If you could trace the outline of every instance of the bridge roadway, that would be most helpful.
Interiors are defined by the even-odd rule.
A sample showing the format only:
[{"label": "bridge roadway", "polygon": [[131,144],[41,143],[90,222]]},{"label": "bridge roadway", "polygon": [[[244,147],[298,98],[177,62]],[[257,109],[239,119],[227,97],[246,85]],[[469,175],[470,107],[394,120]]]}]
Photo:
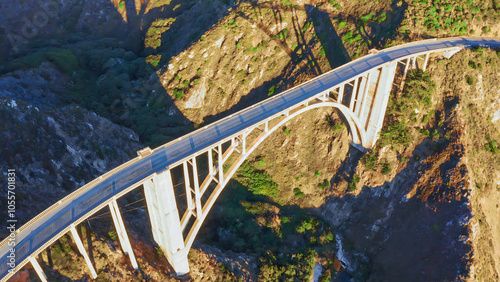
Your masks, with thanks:
[{"label": "bridge roadway", "polygon": [[[213,144],[235,136],[244,129],[254,126],[265,120],[330,88],[359,74],[388,62],[431,50],[448,49],[452,47],[473,47],[477,46],[492,47],[500,47],[500,40],[492,39],[468,38],[450,38],[446,39],[418,41],[382,50],[377,53],[365,56],[319,76],[305,83],[281,93],[232,115],[197,130],[192,133],[157,148],[149,156],[136,158],[118,167],[94,180],[62,199],[18,229],[15,248],[17,271],[29,261],[29,257],[38,254],[73,227],[84,220],[93,213],[108,204],[111,198],[120,196],[128,192],[156,172],[161,173],[169,167],[179,163],[189,157],[194,155]],[[10,248],[7,238],[0,243],[0,277],[3,282],[11,276],[8,272],[9,252]]]}]

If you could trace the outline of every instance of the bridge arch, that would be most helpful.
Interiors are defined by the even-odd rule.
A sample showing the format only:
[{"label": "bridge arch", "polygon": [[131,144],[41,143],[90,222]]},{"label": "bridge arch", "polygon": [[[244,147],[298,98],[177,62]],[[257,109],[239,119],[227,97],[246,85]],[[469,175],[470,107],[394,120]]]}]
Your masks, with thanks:
[{"label": "bridge arch", "polygon": [[[357,135],[350,138],[358,138],[362,143],[363,139],[363,136],[356,120],[348,120],[353,118],[353,113],[345,106],[335,102],[327,101],[321,101],[302,108],[284,117],[265,132],[256,138],[246,150],[244,154],[242,154],[234,161],[229,169],[225,173],[223,182],[218,184],[219,188],[216,188],[203,208],[204,216],[200,219],[196,220],[186,239],[186,247],[190,249],[198,232],[210,210],[226,186],[238,169],[244,162],[255,150],[261,143],[269,137],[277,130],[281,128],[292,119],[308,111],[324,107],[330,107],[338,110],[343,114],[345,119],[348,121],[346,125],[351,135]],[[242,143],[236,144],[236,148],[243,145]],[[207,179],[211,177],[210,174]]]}]

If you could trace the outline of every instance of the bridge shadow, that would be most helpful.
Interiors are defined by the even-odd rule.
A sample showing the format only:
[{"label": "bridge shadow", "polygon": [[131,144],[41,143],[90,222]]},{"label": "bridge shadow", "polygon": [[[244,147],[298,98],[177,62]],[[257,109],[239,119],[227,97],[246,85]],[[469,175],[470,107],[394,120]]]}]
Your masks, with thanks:
[{"label": "bridge shadow", "polygon": [[[262,9],[270,9],[273,14],[275,24],[279,25],[283,23],[283,11],[290,11],[293,31],[298,40],[297,43],[292,43],[284,35],[282,40],[278,35],[282,32],[276,34],[272,32],[262,23],[246,16],[242,13],[238,14],[259,27],[262,31],[268,35],[270,40],[274,40],[289,56],[290,60],[281,73],[281,74],[265,82],[261,85],[253,89],[247,94],[243,96],[236,104],[226,111],[213,115],[205,117],[203,124],[206,125],[244,109],[250,105],[254,104],[269,98],[269,89],[274,86],[276,94],[308,80],[304,77],[312,78],[322,73],[317,59],[314,55],[312,50],[317,43],[317,39],[314,38],[308,41],[305,38],[304,31],[308,26],[308,21],[305,21],[301,26],[297,12],[306,9],[267,3],[259,4],[251,2],[258,14],[262,14]],[[346,61],[345,56],[343,60],[339,59],[335,55],[335,63],[339,65]],[[322,33],[325,37],[329,36],[330,29],[322,29]],[[341,45],[340,49],[345,50],[341,41],[333,41]],[[329,51],[330,55],[333,52]],[[338,36],[333,29],[336,36]]]},{"label": "bridge shadow", "polygon": [[349,62],[351,59],[342,42],[342,40],[336,31],[332,23],[329,13],[310,5],[305,5],[305,10],[308,16],[311,20],[318,38],[322,46],[322,49],[330,64],[330,68],[333,69]]}]

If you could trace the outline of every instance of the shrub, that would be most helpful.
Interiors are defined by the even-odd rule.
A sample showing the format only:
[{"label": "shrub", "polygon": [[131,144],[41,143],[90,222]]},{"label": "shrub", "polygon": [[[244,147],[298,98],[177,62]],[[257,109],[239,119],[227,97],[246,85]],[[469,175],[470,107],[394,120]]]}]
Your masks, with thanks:
[{"label": "shrub", "polygon": [[299,233],[303,233],[307,230],[312,231],[312,233],[314,233],[316,232],[316,228],[318,227],[320,223],[315,219],[311,217],[307,220],[305,220],[300,223],[302,224],[296,227],[296,231]]},{"label": "shrub", "polygon": [[256,170],[254,166],[250,163],[246,162],[238,169],[238,173],[237,178],[240,183],[248,188],[248,190],[255,194],[267,196],[274,199],[278,196],[279,192],[279,187],[272,179],[268,174],[262,171]]},{"label": "shrub", "polygon": [[276,86],[274,85],[272,86],[271,86],[268,92],[268,96],[270,96],[274,95]]},{"label": "shrub", "polygon": [[378,151],[375,149],[373,149],[365,155],[362,159],[362,161],[366,168],[370,170],[375,171],[378,157]]},{"label": "shrub", "polygon": [[159,247],[155,247],[156,253],[158,256],[163,257],[164,255],[163,250]]},{"label": "shrub", "polygon": [[111,240],[115,241],[118,237],[116,231],[110,231],[109,233],[108,231],[108,236],[109,236]]},{"label": "shrub", "polygon": [[318,187],[322,189],[324,189],[328,187],[329,187],[330,184],[328,180],[326,179],[325,178],[323,182],[318,184]]},{"label": "shrub", "polygon": [[286,134],[285,135],[289,136],[291,134],[291,130],[288,128],[286,128],[282,131]]},{"label": "shrub", "polygon": [[467,76],[466,79],[467,84],[472,85],[474,84],[474,78],[471,76]]},{"label": "shrub", "polygon": [[485,149],[490,152],[493,153],[498,153],[500,150],[500,146],[497,141],[493,140],[492,140],[488,138],[487,141],[486,147]]},{"label": "shrub", "polygon": [[305,196],[303,192],[298,188],[295,188],[294,191],[295,197],[300,198],[304,197]]},{"label": "shrub", "polygon": [[354,174],[351,182],[349,185],[349,190],[352,191],[356,190],[357,187],[356,184],[359,183],[360,180],[358,175],[356,174]]},{"label": "shrub", "polygon": [[421,112],[432,109],[432,95],[435,88],[435,84],[431,79],[429,74],[419,70],[408,72],[407,81],[400,97],[390,97],[387,109],[387,113],[385,125],[380,134],[379,145],[382,147],[388,145],[397,145],[406,146],[411,142],[409,121],[415,119],[415,109],[421,109]]},{"label": "shrub", "polygon": [[391,171],[391,167],[390,163],[382,163],[382,173],[385,174],[389,174]]}]

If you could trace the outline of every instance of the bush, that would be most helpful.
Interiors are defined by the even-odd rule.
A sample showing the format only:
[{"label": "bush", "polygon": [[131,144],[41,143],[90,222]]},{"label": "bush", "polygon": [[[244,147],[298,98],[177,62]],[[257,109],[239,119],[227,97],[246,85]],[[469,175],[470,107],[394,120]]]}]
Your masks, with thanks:
[{"label": "bush", "polygon": [[289,136],[291,134],[291,130],[288,128],[286,128],[282,131],[284,131],[285,135]]},{"label": "bush", "polygon": [[391,167],[390,163],[382,163],[382,173],[385,174],[389,174],[391,171]]},{"label": "bush", "polygon": [[490,152],[493,153],[498,153],[500,150],[500,146],[497,141],[493,140],[492,140],[488,138],[487,141],[487,143],[485,149]]},{"label": "bush", "polygon": [[375,171],[378,158],[378,151],[375,149],[373,149],[365,155],[362,159],[362,161],[366,168],[370,170]]},{"label": "bush", "polygon": [[351,182],[349,185],[349,190],[352,191],[356,190],[357,188],[356,184],[359,183],[360,180],[358,175],[356,174],[354,174]]},{"label": "bush", "polygon": [[238,169],[238,173],[237,178],[240,183],[248,188],[248,190],[255,194],[267,196],[275,200],[279,193],[279,187],[272,179],[268,174],[263,171],[256,170],[254,166],[250,163],[246,162]]},{"label": "bush", "polygon": [[466,79],[467,84],[472,85],[474,84],[474,78],[471,76],[467,76]]},{"label": "bush", "polygon": [[300,198],[304,197],[305,196],[303,192],[298,188],[295,188],[294,191],[295,197]]},{"label": "bush", "polygon": [[422,113],[432,109],[432,95],[435,88],[435,84],[431,79],[429,74],[419,70],[408,72],[405,87],[400,97],[390,97],[384,126],[380,134],[379,144],[382,148],[387,145],[395,145],[406,146],[411,142],[409,121],[415,120],[415,109],[419,109]]},{"label": "bush", "polygon": [[296,227],[296,231],[299,233],[303,233],[307,230],[313,232],[311,233],[315,233],[316,232],[316,228],[319,226],[319,222],[313,218],[311,217],[307,220],[305,220],[300,223],[302,224]]},{"label": "bush", "polygon": [[328,180],[326,179],[325,178],[323,182],[318,184],[318,187],[322,189],[324,189],[330,186],[330,184]]}]

